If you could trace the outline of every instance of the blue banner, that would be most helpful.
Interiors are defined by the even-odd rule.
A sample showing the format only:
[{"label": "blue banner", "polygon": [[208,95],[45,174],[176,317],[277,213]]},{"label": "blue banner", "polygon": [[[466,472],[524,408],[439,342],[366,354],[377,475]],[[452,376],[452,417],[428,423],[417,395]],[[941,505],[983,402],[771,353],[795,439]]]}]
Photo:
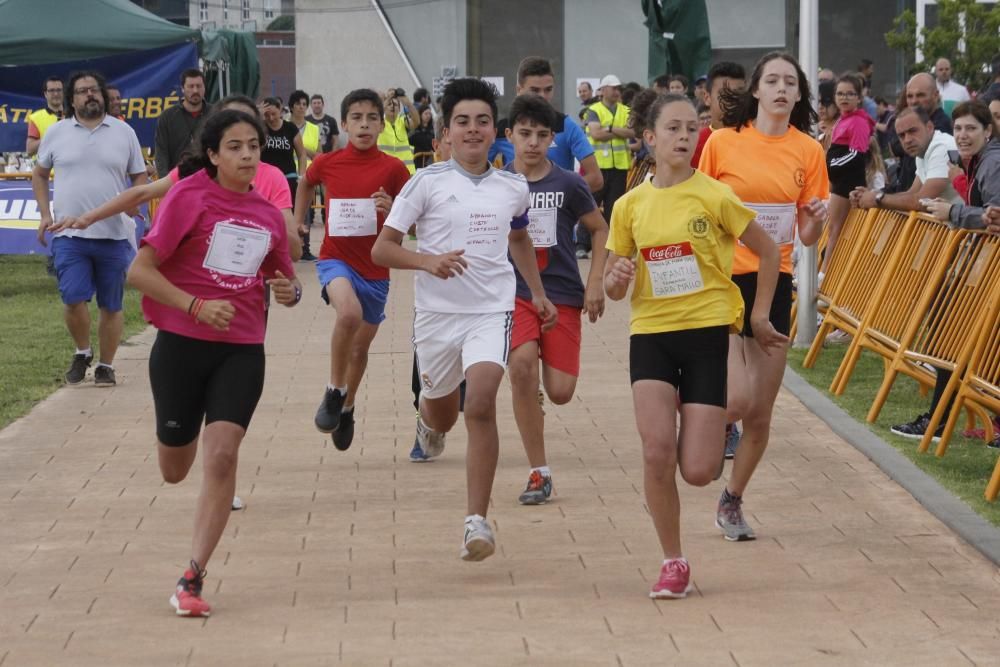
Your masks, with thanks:
[{"label": "blue banner", "polygon": [[196,43],[186,42],[178,45],[100,58],[43,65],[0,67],[0,152],[24,152],[27,133],[27,115],[46,105],[41,92],[45,78],[55,75],[66,80],[71,73],[80,70],[95,70],[101,73],[108,82],[118,86],[122,94],[122,112],[126,121],[136,132],[142,146],[153,147],[156,122],[164,110],[180,102],[180,74],[187,68],[197,67],[198,57]]},{"label": "blue banner", "polygon": [[[49,246],[43,246],[37,242],[37,232],[40,222],[40,213],[33,192],[30,180],[0,180],[0,254],[50,254],[51,235],[48,239]],[[143,236],[145,229],[145,218],[148,214],[147,208],[145,204],[140,209],[142,215],[135,218],[136,228],[136,241]],[[52,183],[50,181],[50,203],[53,199]]]}]

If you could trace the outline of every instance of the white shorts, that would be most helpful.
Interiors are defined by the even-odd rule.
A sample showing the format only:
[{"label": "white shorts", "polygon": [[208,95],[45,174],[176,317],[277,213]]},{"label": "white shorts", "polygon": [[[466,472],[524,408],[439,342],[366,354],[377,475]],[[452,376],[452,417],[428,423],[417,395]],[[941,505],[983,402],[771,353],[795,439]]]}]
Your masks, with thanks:
[{"label": "white shorts", "polygon": [[413,340],[421,383],[421,395],[429,399],[440,398],[452,393],[465,378],[465,372],[471,365],[482,362],[493,362],[505,369],[510,348],[513,319],[511,312],[488,313],[482,314],[417,312],[415,316]]}]

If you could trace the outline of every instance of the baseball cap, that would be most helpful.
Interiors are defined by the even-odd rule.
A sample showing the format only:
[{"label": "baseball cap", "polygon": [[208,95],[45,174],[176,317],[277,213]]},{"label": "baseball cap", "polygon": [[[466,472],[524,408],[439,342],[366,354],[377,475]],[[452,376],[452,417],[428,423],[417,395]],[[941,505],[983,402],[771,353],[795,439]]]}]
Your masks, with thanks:
[{"label": "baseball cap", "polygon": [[618,77],[612,74],[610,74],[603,77],[600,82],[599,88],[602,88],[606,86],[619,87],[622,85]]}]

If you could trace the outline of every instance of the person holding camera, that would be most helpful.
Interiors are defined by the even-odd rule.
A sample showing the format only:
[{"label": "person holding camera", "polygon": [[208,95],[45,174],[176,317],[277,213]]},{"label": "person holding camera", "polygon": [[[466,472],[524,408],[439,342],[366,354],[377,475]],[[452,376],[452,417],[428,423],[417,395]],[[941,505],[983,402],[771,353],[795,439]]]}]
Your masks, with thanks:
[{"label": "person holding camera", "polygon": [[409,142],[409,133],[411,129],[416,129],[420,124],[420,116],[414,104],[406,97],[405,92],[402,88],[389,88],[383,96],[384,104],[384,127],[378,138],[378,149],[401,160],[412,176],[416,170],[412,146]]}]

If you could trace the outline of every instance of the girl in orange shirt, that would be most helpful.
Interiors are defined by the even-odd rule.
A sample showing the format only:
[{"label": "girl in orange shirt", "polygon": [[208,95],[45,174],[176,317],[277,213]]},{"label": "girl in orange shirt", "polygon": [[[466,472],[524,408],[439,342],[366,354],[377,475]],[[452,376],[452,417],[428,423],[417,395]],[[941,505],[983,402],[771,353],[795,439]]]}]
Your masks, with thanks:
[{"label": "girl in orange shirt", "polygon": [[[721,100],[725,128],[714,132],[707,142],[698,169],[730,186],[743,203],[757,212],[757,221],[778,245],[781,253],[780,272],[769,319],[780,334],[789,334],[792,287],[792,249],[796,234],[806,247],[817,242],[828,214],[823,200],[830,195],[824,153],[819,143],[808,134],[816,120],[808,80],[795,59],[785,52],[771,52],[756,64],[748,89],[744,91],[724,90]],[[773,405],[782,381],[787,354],[786,348],[767,349],[754,339],[753,330],[746,326],[740,335],[731,336],[728,369],[728,420],[743,419],[744,435],[736,454],[730,480],[719,501],[716,523],[729,541],[754,540],[754,532],[745,521],[741,507],[743,494],[768,443]],[[747,313],[752,311],[757,286],[759,259],[750,248],[737,246],[733,264],[733,281],[741,288]]]}]

